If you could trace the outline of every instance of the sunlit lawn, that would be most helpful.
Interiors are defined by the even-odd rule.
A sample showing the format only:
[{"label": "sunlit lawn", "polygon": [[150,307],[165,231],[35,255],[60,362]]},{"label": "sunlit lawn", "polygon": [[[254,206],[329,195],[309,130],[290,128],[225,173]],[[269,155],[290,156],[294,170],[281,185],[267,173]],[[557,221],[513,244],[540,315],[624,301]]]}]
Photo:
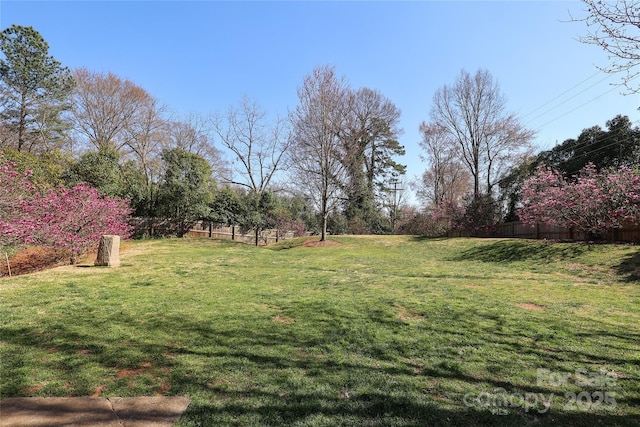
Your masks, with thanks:
[{"label": "sunlit lawn", "polygon": [[250,425],[399,425],[640,425],[640,248],[620,245],[551,244],[519,240],[424,239],[402,236],[379,237],[335,237],[336,246],[304,247],[299,240],[269,250],[226,241],[196,240],[164,240],[127,243],[120,268],[90,267],[68,267],[0,281],[0,396],[96,396],[187,395],[193,399],[179,426]]}]

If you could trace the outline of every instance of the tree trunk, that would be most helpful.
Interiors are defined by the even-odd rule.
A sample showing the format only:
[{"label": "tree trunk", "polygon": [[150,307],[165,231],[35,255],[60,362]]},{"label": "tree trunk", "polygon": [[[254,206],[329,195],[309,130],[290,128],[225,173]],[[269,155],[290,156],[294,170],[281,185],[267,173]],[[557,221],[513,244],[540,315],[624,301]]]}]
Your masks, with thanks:
[{"label": "tree trunk", "polygon": [[321,236],[320,241],[325,241],[326,239],[327,221],[328,219],[326,214],[324,215],[323,215]]},{"label": "tree trunk", "polygon": [[18,147],[17,145],[18,152],[21,152],[24,144],[24,137],[26,125],[26,116],[25,97],[23,94],[20,110],[20,116],[18,130]]}]

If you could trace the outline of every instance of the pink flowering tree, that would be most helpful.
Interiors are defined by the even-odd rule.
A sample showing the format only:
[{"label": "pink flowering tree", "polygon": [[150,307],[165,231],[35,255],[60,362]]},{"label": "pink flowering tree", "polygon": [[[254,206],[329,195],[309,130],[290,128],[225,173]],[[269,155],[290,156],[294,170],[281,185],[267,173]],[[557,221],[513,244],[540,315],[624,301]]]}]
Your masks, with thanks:
[{"label": "pink flowering tree", "polygon": [[72,263],[80,255],[97,246],[100,236],[106,234],[118,234],[124,239],[130,237],[132,229],[128,222],[131,211],[128,201],[122,199],[102,196],[97,190],[84,184],[79,184],[69,189],[61,186],[47,189],[37,188],[29,182],[29,173],[21,174],[15,172],[15,165],[7,162],[0,168],[0,235],[5,243],[20,243],[41,245],[70,251]]},{"label": "pink flowering tree", "polygon": [[18,231],[16,228],[16,222],[21,219],[22,211],[22,207],[26,200],[30,199],[36,191],[36,187],[32,182],[32,173],[28,170],[20,173],[16,163],[9,161],[5,161],[0,167],[0,246],[5,246],[17,243],[19,242]]},{"label": "pink flowering tree", "polygon": [[101,196],[97,190],[84,184],[80,184],[69,189],[62,187],[58,187],[42,194],[35,194],[24,207],[25,218],[18,222],[24,232],[23,241],[68,250],[72,255],[72,263],[80,255],[96,247],[101,236],[105,234],[115,234],[124,239],[130,237],[132,230],[128,223],[128,218],[131,212],[128,201],[121,199]]},{"label": "pink flowering tree", "polygon": [[606,230],[621,227],[623,221],[637,219],[640,212],[640,176],[632,170],[624,167],[616,171],[598,172],[593,164],[587,164],[574,180],[569,180],[562,174],[549,168],[539,167],[531,178],[525,181],[522,192],[523,206],[518,212],[519,218],[524,222],[531,225],[538,223],[575,229],[586,233],[591,238],[599,238]]}]

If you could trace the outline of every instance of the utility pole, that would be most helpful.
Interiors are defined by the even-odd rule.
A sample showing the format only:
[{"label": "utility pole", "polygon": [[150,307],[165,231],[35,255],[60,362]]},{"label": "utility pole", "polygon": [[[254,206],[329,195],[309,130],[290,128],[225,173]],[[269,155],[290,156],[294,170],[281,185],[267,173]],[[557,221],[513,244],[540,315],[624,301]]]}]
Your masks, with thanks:
[{"label": "utility pole", "polygon": [[402,191],[404,189],[397,186],[401,183],[397,178],[393,178],[390,182],[393,186],[393,201],[390,214],[391,218],[392,229],[392,233],[395,234],[396,230],[397,214],[398,206],[399,202],[397,196],[398,191]]}]

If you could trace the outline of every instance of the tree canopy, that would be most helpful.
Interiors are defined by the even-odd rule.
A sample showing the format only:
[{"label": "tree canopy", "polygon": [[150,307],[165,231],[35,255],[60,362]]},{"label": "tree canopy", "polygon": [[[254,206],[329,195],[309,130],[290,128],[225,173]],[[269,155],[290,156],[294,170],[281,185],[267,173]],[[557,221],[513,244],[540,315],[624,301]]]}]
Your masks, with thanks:
[{"label": "tree canopy", "polygon": [[593,164],[598,170],[613,167],[618,168],[624,166],[634,166],[640,164],[637,159],[640,152],[640,127],[634,127],[628,116],[619,115],[606,122],[606,130],[597,125],[584,129],[576,139],[569,139],[549,150],[540,153],[536,163],[546,165],[570,176],[575,175],[589,163]]},{"label": "tree canopy", "polygon": [[159,185],[159,213],[169,218],[179,220],[182,224],[179,234],[183,234],[187,229],[187,223],[206,217],[209,213],[209,205],[212,196],[213,182],[211,178],[212,171],[208,162],[202,157],[179,148],[165,149],[162,154],[165,165],[165,170],[162,180]]},{"label": "tree canopy", "polygon": [[487,70],[479,69],[473,76],[463,69],[453,85],[445,85],[434,93],[431,115],[432,124],[440,129],[441,144],[454,144],[456,153],[471,175],[473,182],[472,192],[475,198],[482,194],[490,194],[499,177],[509,166],[517,162],[530,148],[534,132],[523,127],[515,116],[506,112],[506,99],[500,91],[498,84]]},{"label": "tree canopy", "polygon": [[70,109],[69,95],[74,86],[74,81],[68,68],[64,67],[54,58],[48,54],[49,45],[39,33],[31,27],[13,25],[0,33],[0,50],[4,57],[0,62],[0,119],[0,125],[9,130],[7,140],[3,141],[3,145],[13,147],[20,151],[37,151],[42,152],[56,146],[66,144],[65,133],[69,125],[63,114]]}]

